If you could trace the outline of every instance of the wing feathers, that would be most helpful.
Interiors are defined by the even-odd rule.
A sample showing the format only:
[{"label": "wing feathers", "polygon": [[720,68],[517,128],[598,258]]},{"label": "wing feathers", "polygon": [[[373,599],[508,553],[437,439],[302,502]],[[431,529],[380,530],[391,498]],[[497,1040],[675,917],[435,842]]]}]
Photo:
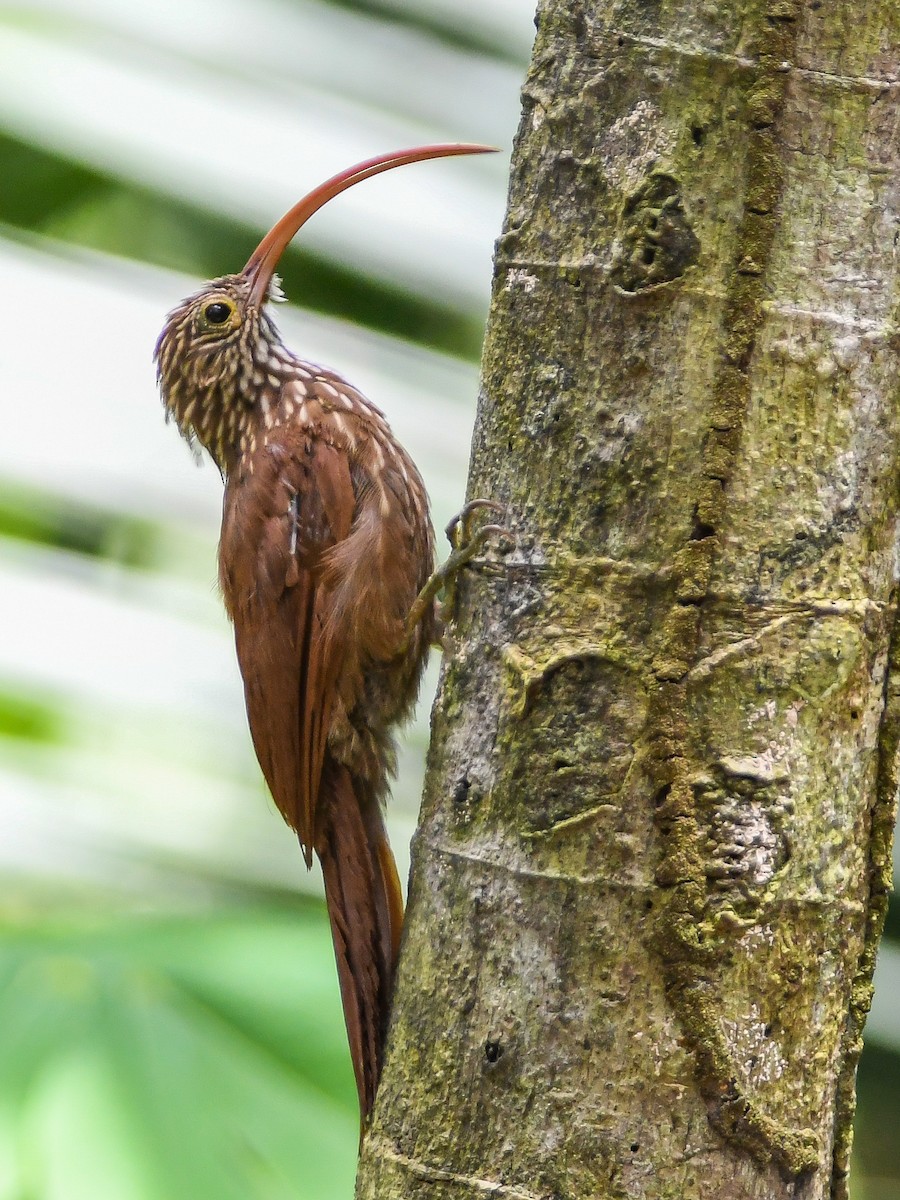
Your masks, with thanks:
[{"label": "wing feathers", "polygon": [[297,431],[296,446],[274,446],[258,457],[258,470],[227,486],[220,551],[220,576],[228,610],[234,622],[237,651],[245,688],[249,722],[256,751],[277,806],[300,837],[308,865],[311,861],[315,810],[336,685],[344,651],[344,641],[328,628],[330,591],[323,581],[323,557],[350,534],[356,504],[347,455],[329,443]]},{"label": "wing feathers", "polygon": [[[303,428],[294,428],[255,455],[253,469],[227,482],[220,554],[220,577],[227,608],[233,620],[253,742],[270,790],[282,814],[298,834],[309,866],[314,849],[322,865],[348,1035],[363,1117],[369,1114],[377,1087],[403,916],[400,885],[378,803],[391,755],[385,740],[371,766],[349,768],[329,753],[329,735],[365,696],[365,663],[389,661],[402,629],[405,600],[382,569],[390,549],[379,499],[347,451]],[[340,735],[351,740],[359,734],[354,727]],[[431,551],[426,529],[424,550]]]}]

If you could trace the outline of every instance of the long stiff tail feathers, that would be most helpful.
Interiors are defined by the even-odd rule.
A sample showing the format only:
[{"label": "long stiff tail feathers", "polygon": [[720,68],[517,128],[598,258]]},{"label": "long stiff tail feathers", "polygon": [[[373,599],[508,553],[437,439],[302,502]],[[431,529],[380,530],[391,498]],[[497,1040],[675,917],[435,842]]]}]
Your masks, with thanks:
[{"label": "long stiff tail feathers", "polygon": [[321,863],[349,1045],[358,1090],[362,1127],[368,1122],[379,1080],[403,917],[403,905],[398,874],[387,837],[378,800],[367,785],[346,768],[326,759],[320,788],[316,820],[315,849]]}]

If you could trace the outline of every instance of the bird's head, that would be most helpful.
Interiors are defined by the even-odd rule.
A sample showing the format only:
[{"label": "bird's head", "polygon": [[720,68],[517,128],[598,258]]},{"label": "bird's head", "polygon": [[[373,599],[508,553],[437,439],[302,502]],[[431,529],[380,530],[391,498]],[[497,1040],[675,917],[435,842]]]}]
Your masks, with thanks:
[{"label": "bird's head", "polygon": [[258,303],[250,305],[252,282],[244,272],[216,279],[180,303],[169,315],[155,348],[158,380],[167,416],[173,417],[184,437],[205,447],[223,471],[228,467],[229,449],[239,435],[239,417],[252,406],[254,366],[263,356],[265,341],[278,340],[275,328]]},{"label": "bird's head", "polygon": [[469,144],[450,144],[420,147],[371,159],[337,174],[304,197],[264,237],[240,273],[216,279],[173,309],[157,342],[155,354],[159,384],[167,415],[173,416],[182,434],[190,441],[199,441],[210,453],[223,472],[228,470],[243,428],[259,400],[258,392],[267,378],[271,347],[279,341],[274,324],[263,310],[267,300],[282,299],[275,271],[283,252],[304,223],[327,202],[354,184],[396,167],[433,158],[490,152],[492,147]]}]

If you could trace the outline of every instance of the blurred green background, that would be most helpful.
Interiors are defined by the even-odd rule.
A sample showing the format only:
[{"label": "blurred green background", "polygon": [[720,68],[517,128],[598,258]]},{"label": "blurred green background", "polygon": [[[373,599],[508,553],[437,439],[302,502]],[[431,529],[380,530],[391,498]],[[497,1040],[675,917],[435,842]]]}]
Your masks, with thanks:
[{"label": "blurred green background", "polygon": [[[221,483],[164,424],[149,357],[166,310],[205,278],[240,268],[261,233],[311,185],[370,154],[431,140],[479,140],[508,148],[518,119],[518,92],[533,33],[531,0],[170,0],[35,0],[0,8],[0,263],[3,282],[0,473],[0,923],[0,1200],[348,1199],[356,1161],[356,1104],[319,881],[303,871],[297,846],[267,798],[252,754],[231,642],[214,585]],[[382,406],[426,475],[439,528],[462,502],[492,247],[503,213],[507,156],[419,165],[369,182],[315,217],[282,265],[290,305],[279,312],[287,342],[309,358],[335,365]],[[867,1200],[900,1199],[900,915],[893,911],[862,1070],[854,1195]],[[390,821],[404,878],[421,777],[434,663],[419,720],[407,737]]]}]

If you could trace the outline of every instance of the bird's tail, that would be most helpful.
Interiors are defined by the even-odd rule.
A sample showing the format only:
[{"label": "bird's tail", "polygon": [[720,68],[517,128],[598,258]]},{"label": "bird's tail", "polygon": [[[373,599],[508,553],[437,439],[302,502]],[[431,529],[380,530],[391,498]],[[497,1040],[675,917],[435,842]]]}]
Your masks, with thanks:
[{"label": "bird's tail", "polygon": [[326,759],[319,795],[315,848],[321,863],[349,1045],[358,1089],[361,1120],[364,1126],[371,1112],[379,1080],[403,917],[403,905],[398,874],[383,822],[379,801],[370,788],[344,767]]}]

